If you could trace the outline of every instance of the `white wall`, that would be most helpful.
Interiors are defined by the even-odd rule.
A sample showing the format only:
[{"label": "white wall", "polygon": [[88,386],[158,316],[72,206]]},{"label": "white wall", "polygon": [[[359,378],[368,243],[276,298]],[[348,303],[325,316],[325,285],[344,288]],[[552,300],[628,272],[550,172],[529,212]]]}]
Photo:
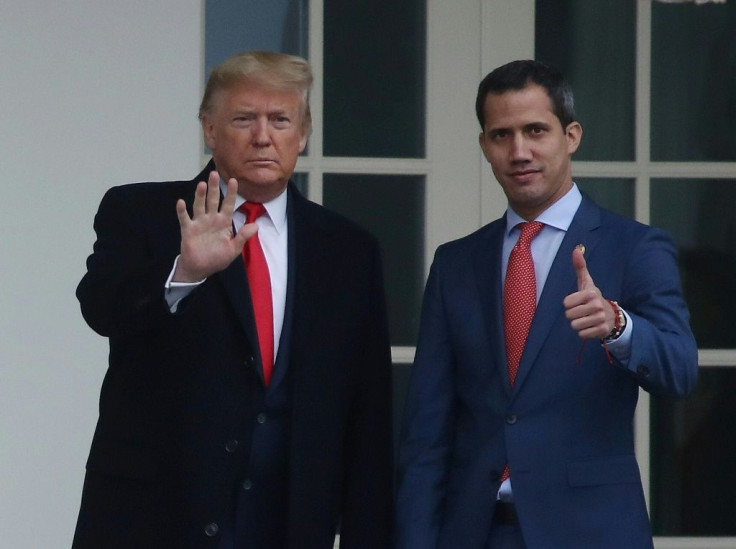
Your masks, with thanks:
[{"label": "white wall", "polygon": [[201,0],[77,0],[68,3],[49,0],[0,0],[0,214],[0,543],[1,547],[62,548],[70,546],[78,508],[86,458],[96,418],[99,387],[106,368],[106,342],[83,323],[74,294],[93,241],[92,220],[103,191],[112,185],[141,180],[194,177],[200,166],[200,139],[196,115],[201,88]]}]

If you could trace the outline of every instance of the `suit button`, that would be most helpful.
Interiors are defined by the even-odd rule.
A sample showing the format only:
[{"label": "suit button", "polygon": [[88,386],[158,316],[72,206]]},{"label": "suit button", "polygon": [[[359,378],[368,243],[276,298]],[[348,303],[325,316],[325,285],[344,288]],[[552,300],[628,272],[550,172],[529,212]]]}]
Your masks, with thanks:
[{"label": "suit button", "polygon": [[262,424],[264,424],[267,420],[267,415],[264,413],[259,413],[258,415],[257,413],[256,419],[257,423]]},{"label": "suit button", "polygon": [[225,450],[229,453],[232,453],[236,451],[238,444],[238,440],[234,439],[228,440],[225,446]]},{"label": "suit button", "polygon": [[252,482],[250,479],[246,479],[242,484],[242,488],[246,491],[248,491],[252,489]]},{"label": "suit button", "polygon": [[214,522],[213,522],[206,525],[204,531],[205,535],[209,537],[213,537],[217,535],[219,531],[219,526]]},{"label": "suit button", "polygon": [[245,362],[248,367],[255,367],[255,360],[254,356],[250,355],[252,356],[247,357],[245,361]]},{"label": "suit button", "polygon": [[513,415],[508,415],[506,418],[506,423],[510,425],[514,425],[517,421],[517,416]]},{"label": "suit button", "polygon": [[645,377],[649,377],[650,375],[650,370],[647,366],[643,365],[641,365],[637,367],[637,372],[640,376]]}]

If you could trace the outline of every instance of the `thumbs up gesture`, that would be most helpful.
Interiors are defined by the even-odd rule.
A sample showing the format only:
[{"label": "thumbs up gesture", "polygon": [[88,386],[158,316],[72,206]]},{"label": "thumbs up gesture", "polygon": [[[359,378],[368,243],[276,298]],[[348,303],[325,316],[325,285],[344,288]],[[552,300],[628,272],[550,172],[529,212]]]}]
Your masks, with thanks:
[{"label": "thumbs up gesture", "polygon": [[576,331],[581,339],[603,339],[612,331],[615,321],[613,310],[609,303],[604,299],[600,291],[596,286],[587,268],[582,247],[576,247],[572,254],[572,263],[577,275],[577,291],[567,296],[563,302],[566,318],[570,321],[572,329]]}]

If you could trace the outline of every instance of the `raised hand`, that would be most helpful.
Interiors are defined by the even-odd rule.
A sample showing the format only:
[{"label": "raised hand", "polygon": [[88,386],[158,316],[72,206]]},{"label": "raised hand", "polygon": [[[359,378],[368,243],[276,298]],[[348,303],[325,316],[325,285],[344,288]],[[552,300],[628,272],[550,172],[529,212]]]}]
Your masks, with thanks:
[{"label": "raised hand", "polygon": [[213,170],[209,176],[208,182],[200,181],[196,187],[192,218],[188,214],[184,200],[178,200],[176,206],[181,232],[181,254],[173,278],[177,282],[198,282],[224,269],[240,254],[243,246],[248,239],[258,231],[256,223],[247,223],[233,236],[232,218],[237,190],[237,181],[233,178],[227,182],[227,193],[220,206],[219,173]]},{"label": "raised hand", "polygon": [[572,263],[577,275],[578,290],[565,298],[563,304],[566,310],[566,316],[571,322],[571,326],[582,339],[603,339],[613,330],[615,320],[612,307],[602,295],[588,271],[583,249],[576,247],[572,254]]}]

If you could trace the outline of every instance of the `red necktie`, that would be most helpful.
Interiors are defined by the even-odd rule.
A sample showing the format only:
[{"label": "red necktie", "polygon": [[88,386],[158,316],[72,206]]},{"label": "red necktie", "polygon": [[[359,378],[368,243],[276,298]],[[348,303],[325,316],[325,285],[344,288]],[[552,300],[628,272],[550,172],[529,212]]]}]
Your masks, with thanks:
[{"label": "red necktie", "polygon": [[[270,274],[263,250],[256,232],[246,243],[243,248],[242,253],[246,268],[255,318],[261,356],[264,380],[267,386],[270,382],[274,358],[274,343],[273,310]],[[261,203],[247,202],[240,206],[239,210],[246,214],[247,223],[252,223],[267,211]]]},{"label": "red necktie", "polygon": [[[532,240],[543,229],[543,222],[527,222],[521,224],[521,233],[517,242],[510,254],[505,281],[503,310],[508,374],[511,385],[514,385],[520,361],[533,317],[536,309],[536,284],[534,266],[530,246]],[[509,477],[509,469],[507,465],[502,475],[502,481]]]}]

